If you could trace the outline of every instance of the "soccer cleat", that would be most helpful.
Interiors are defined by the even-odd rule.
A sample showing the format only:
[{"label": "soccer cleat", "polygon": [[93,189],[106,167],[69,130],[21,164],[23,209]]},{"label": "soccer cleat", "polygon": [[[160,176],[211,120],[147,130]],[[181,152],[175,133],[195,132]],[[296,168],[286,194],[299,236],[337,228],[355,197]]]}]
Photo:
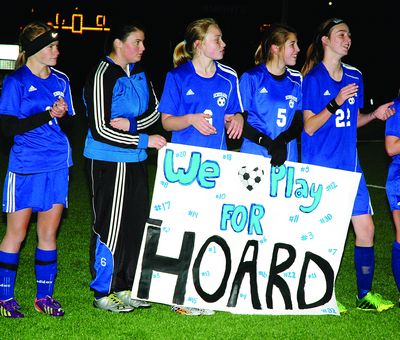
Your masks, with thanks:
[{"label": "soccer cleat", "polygon": [[131,291],[127,290],[123,291],[122,291],[115,293],[116,297],[120,299],[125,305],[130,306],[136,308],[150,308],[151,306],[151,304],[146,302],[146,301],[134,299],[131,298]]},{"label": "soccer cleat", "polygon": [[61,305],[58,301],[53,298],[49,296],[40,299],[36,299],[34,303],[34,306],[37,311],[52,316],[64,316],[64,311],[61,306]]},{"label": "soccer cleat", "polygon": [[0,316],[8,318],[23,318],[24,314],[20,312],[20,306],[17,301],[13,298],[10,298],[6,300],[0,300]]},{"label": "soccer cleat", "polygon": [[113,293],[107,296],[106,296],[99,299],[95,299],[93,303],[93,306],[100,309],[116,313],[123,313],[130,312],[134,310],[134,307],[130,306],[127,305],[116,296],[115,293]]},{"label": "soccer cleat", "polygon": [[178,314],[189,316],[196,316],[205,315],[209,316],[210,315],[214,315],[215,313],[213,310],[197,308],[193,307],[188,307],[176,305],[174,305],[170,307],[172,311]]},{"label": "soccer cleat", "polygon": [[388,300],[385,300],[381,295],[376,293],[368,292],[368,294],[361,299],[357,299],[357,309],[363,310],[366,311],[374,311],[381,312],[389,309],[393,307],[394,307],[394,303]]},{"label": "soccer cleat", "polygon": [[201,315],[203,315],[210,316],[215,314],[215,311],[214,310],[206,309],[196,308],[192,307],[192,309],[196,309],[200,314]]},{"label": "soccer cleat", "polygon": [[348,310],[347,309],[343,304],[338,301],[336,301],[337,303],[338,309],[340,314],[344,314],[348,313]]}]

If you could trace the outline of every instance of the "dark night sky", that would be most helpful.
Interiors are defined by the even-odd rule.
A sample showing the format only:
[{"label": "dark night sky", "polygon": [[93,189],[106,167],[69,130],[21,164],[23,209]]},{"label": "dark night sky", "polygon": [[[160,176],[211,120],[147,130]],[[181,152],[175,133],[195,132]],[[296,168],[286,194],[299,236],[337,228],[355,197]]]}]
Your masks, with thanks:
[{"label": "dark night sky", "polygon": [[[96,14],[103,14],[110,18],[138,18],[146,24],[146,53],[144,60],[159,92],[162,88],[166,72],[172,67],[172,52],[175,45],[182,40],[186,25],[192,20],[203,17],[214,17],[220,24],[227,47],[223,62],[235,68],[239,75],[253,65],[253,55],[258,44],[260,24],[285,21],[297,30],[301,51],[296,68],[300,69],[304,59],[306,50],[318,25],[327,18],[338,17],[345,19],[349,25],[353,36],[353,44],[349,54],[344,61],[358,68],[363,72],[367,98],[374,97],[377,104],[395,97],[399,88],[399,69],[396,62],[399,55],[399,39],[400,27],[393,1],[385,0],[377,1],[375,6],[365,2],[346,0],[336,0],[331,7],[326,0],[297,1],[293,0],[257,1],[252,0],[240,1],[189,1],[183,6],[177,1],[165,1],[161,4],[142,0],[138,6],[134,0],[129,6],[118,0],[95,0],[78,1],[68,0],[58,1],[40,0],[10,3],[11,10],[2,9],[0,16],[0,43],[15,43],[20,27],[33,19],[54,20],[55,12],[60,12],[63,17],[70,21],[71,13],[83,13],[88,24],[94,25]],[[58,68],[70,76],[74,91],[80,91],[85,75],[101,54],[104,37],[104,33],[85,32],[82,36],[63,30]]]}]

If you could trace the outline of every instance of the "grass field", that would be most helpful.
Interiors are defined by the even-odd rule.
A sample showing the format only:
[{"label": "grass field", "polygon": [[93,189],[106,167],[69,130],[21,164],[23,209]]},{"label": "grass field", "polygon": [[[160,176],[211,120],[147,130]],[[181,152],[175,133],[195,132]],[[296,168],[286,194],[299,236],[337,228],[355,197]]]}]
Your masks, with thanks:
[{"label": "grass field", "polygon": [[[0,318],[0,339],[213,339],[395,339],[399,334],[400,309],[396,303],[396,308],[384,313],[371,313],[359,311],[354,308],[356,289],[353,259],[354,237],[350,226],[341,268],[337,280],[336,297],[349,308],[349,314],[342,316],[269,316],[241,315],[219,312],[210,317],[187,317],[174,314],[170,311],[168,306],[156,304],[149,310],[136,310],[132,313],[120,315],[106,312],[92,308],[92,294],[89,288],[90,277],[88,264],[89,258],[89,239],[91,224],[91,210],[82,154],[84,130],[77,129],[72,139],[75,165],[72,169],[70,185],[70,205],[65,214],[58,238],[59,256],[59,272],[56,283],[55,297],[61,301],[66,312],[64,318],[51,318],[38,313],[32,308],[35,295],[35,283],[33,261],[36,242],[36,223],[32,221],[29,233],[21,254],[16,287],[16,297],[22,305],[25,318],[17,320]],[[371,198],[375,212],[376,234],[375,252],[376,259],[374,290],[397,303],[399,296],[391,271],[391,246],[394,236],[390,212],[388,208],[384,189],[388,162],[382,142],[360,142],[359,149],[360,157],[370,189]],[[0,175],[3,180],[7,164],[7,157],[4,151],[0,156]],[[5,234],[5,215],[0,219],[0,238]],[[150,167],[154,175],[155,161]]]}]

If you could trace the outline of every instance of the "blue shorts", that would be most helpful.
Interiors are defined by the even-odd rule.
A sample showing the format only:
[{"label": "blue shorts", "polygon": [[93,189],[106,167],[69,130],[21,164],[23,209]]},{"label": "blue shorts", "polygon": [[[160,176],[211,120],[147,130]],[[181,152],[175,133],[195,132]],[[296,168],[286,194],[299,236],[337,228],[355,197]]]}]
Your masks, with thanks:
[{"label": "blue shorts", "polygon": [[395,164],[391,163],[388,170],[388,174],[386,184],[386,192],[390,208],[391,211],[398,210],[400,210],[400,168],[398,164]]},{"label": "blue shorts", "polygon": [[363,173],[361,173],[361,177],[358,189],[353,208],[352,216],[367,214],[373,215],[373,210],[371,205],[370,198],[365,178]]},{"label": "blue shorts", "polygon": [[8,213],[31,207],[33,212],[46,211],[52,208],[54,204],[63,204],[66,208],[68,205],[68,192],[69,172],[68,168],[48,172],[32,174],[19,174],[9,171],[6,176],[3,193],[3,200],[2,211]]}]

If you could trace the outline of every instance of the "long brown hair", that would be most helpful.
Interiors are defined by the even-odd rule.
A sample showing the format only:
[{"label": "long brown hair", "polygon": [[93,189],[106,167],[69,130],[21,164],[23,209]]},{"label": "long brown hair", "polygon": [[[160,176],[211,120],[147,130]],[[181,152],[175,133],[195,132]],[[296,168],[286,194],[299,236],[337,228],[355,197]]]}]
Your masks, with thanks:
[{"label": "long brown hair", "polygon": [[345,22],[341,19],[335,18],[330,18],[322,23],[318,28],[315,36],[312,42],[309,46],[307,50],[305,62],[301,70],[302,75],[304,76],[317,64],[323,59],[324,52],[321,39],[324,35],[330,37],[333,27],[339,24]]},{"label": "long brown hair", "polygon": [[297,37],[297,32],[292,28],[284,24],[276,23],[270,27],[263,31],[263,37],[256,51],[254,56],[256,65],[264,63],[272,59],[272,54],[270,50],[272,45],[276,45],[280,47],[284,45],[288,38],[291,33],[295,34]]}]

